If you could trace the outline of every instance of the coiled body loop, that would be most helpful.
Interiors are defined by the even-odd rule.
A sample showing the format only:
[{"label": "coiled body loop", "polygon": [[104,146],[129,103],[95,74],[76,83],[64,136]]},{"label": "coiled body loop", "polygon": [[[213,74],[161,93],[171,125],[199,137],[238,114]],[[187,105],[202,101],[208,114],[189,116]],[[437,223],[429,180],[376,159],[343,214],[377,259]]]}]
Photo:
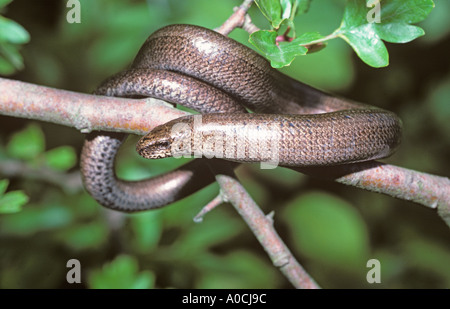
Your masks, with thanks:
[{"label": "coiled body loop", "polygon": [[[194,116],[182,117],[157,128],[141,139],[136,148],[143,157],[156,158],[170,156],[173,142],[181,135],[172,129],[176,123],[187,123],[192,134],[183,141],[194,152],[196,148],[194,136],[200,136],[200,147],[203,151],[210,135],[219,136],[226,142],[225,136],[236,135],[234,149],[215,148],[208,155],[240,162],[260,162],[274,159],[255,148],[260,144],[254,142],[255,138],[263,142],[275,136],[277,140],[275,145],[276,157],[275,163],[287,166],[308,166],[344,164],[382,158],[391,155],[400,142],[401,122],[393,113],[370,106],[332,96],[294,80],[271,68],[267,61],[252,50],[237,42],[208,29],[189,25],[173,25],[161,29],[152,34],[143,45],[130,68],[107,80],[96,90],[96,94],[127,97],[144,96],[153,97],[192,108],[203,114],[201,126],[194,126]],[[90,194],[102,205],[118,210],[129,211],[143,210],[163,206],[187,195],[212,182],[214,178],[207,172],[195,172],[205,167],[197,160],[167,174],[148,180],[136,182],[125,182],[116,178],[114,172],[114,158],[123,138],[123,134],[109,134],[98,132],[89,135],[82,152],[81,168],[85,185]],[[256,113],[246,113],[246,108]]]}]

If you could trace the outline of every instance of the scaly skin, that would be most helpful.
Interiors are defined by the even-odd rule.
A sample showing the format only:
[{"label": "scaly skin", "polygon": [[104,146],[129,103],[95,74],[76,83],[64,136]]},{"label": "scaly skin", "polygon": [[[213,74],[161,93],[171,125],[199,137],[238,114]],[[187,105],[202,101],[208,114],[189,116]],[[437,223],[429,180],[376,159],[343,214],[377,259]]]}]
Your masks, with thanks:
[{"label": "scaly skin", "polygon": [[[237,42],[205,28],[187,25],[171,25],[158,30],[147,39],[129,69],[105,81],[94,93],[101,95],[132,97],[153,97],[192,108],[204,114],[200,126],[194,126],[194,116],[181,117],[155,129],[139,141],[137,149],[142,156],[149,158],[158,158],[170,156],[173,143],[178,137],[177,132],[172,129],[174,124],[185,122],[193,133],[183,141],[184,145],[190,144],[192,152],[201,150],[206,157],[214,156],[240,162],[253,162],[270,161],[275,153],[265,153],[255,146],[258,142],[273,146],[276,153],[276,164],[290,166],[321,166],[351,163],[387,157],[393,152],[400,142],[401,122],[394,114],[374,107],[335,97],[296,81],[271,68],[267,61],[252,50]],[[90,194],[101,204],[112,209],[131,212],[160,207],[185,197],[215,180],[202,161],[197,160],[169,173],[148,180],[128,182],[117,179],[114,173],[114,158],[125,134],[97,132],[89,135],[83,148],[81,159],[81,169],[85,185]],[[206,147],[212,138],[229,136],[234,134],[234,140],[229,141],[230,149],[216,149]],[[247,114],[244,106],[255,112],[264,114]]]}]

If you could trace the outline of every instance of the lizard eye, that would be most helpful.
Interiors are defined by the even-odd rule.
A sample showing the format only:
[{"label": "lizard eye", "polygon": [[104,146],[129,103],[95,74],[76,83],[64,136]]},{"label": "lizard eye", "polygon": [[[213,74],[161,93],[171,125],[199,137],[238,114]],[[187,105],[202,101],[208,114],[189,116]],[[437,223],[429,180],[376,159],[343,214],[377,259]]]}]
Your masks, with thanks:
[{"label": "lizard eye", "polygon": [[158,142],[158,146],[161,148],[169,148],[171,144],[170,143],[169,141],[165,140]]}]

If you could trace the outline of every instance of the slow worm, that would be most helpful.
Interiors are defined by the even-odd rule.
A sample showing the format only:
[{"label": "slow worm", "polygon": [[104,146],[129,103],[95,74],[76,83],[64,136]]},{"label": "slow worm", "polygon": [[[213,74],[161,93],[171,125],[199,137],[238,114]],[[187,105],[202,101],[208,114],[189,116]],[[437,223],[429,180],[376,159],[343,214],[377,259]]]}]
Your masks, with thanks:
[{"label": "slow worm", "polygon": [[[189,25],[171,25],[158,30],[149,37],[141,48],[130,68],[105,81],[94,93],[101,95],[127,97],[153,97],[189,107],[203,114],[182,117],[156,128],[137,143],[137,152],[147,158],[159,158],[174,155],[174,144],[188,155],[198,154],[209,157],[223,158],[239,162],[267,162],[287,166],[320,166],[345,164],[383,158],[392,154],[400,143],[401,121],[394,113],[327,94],[297,81],[271,68],[269,63],[260,55],[243,45],[218,33],[201,27]],[[81,158],[81,169],[86,190],[103,206],[122,211],[138,211],[164,206],[188,195],[214,181],[213,177],[201,160],[195,160],[176,170],[148,180],[129,182],[117,179],[114,170],[114,159],[125,135],[116,133],[94,132],[87,136]]]}]

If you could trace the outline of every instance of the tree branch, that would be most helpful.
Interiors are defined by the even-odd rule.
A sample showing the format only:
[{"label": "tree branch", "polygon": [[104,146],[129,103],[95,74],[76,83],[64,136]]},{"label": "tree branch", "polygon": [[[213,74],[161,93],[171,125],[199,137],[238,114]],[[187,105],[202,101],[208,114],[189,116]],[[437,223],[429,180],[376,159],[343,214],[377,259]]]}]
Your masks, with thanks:
[{"label": "tree branch", "polygon": [[450,228],[450,179],[446,177],[437,176],[400,167],[375,161],[368,161],[354,164],[328,167],[294,168],[294,170],[316,177],[336,181],[336,182],[374,192],[381,193],[400,199],[410,201],[431,208],[437,208],[438,213]]},{"label": "tree branch", "polygon": [[16,117],[39,120],[76,128],[83,133],[88,133],[94,130],[110,131],[137,134],[142,135],[147,133],[155,127],[173,119],[189,114],[190,113],[172,108],[170,104],[160,100],[150,98],[144,99],[127,99],[85,94],[35,85],[23,82],[0,78],[0,114]]},{"label": "tree branch", "polygon": [[[16,117],[45,121],[76,128],[84,133],[94,130],[112,131],[143,135],[155,127],[173,119],[189,114],[188,112],[177,110],[167,103],[154,99],[126,99],[91,95],[61,90],[0,78],[0,114]],[[295,170],[313,176],[333,180],[340,183],[414,202],[432,208],[437,208],[439,214],[450,227],[450,179],[373,161],[356,164],[318,168],[296,168]]]}]

